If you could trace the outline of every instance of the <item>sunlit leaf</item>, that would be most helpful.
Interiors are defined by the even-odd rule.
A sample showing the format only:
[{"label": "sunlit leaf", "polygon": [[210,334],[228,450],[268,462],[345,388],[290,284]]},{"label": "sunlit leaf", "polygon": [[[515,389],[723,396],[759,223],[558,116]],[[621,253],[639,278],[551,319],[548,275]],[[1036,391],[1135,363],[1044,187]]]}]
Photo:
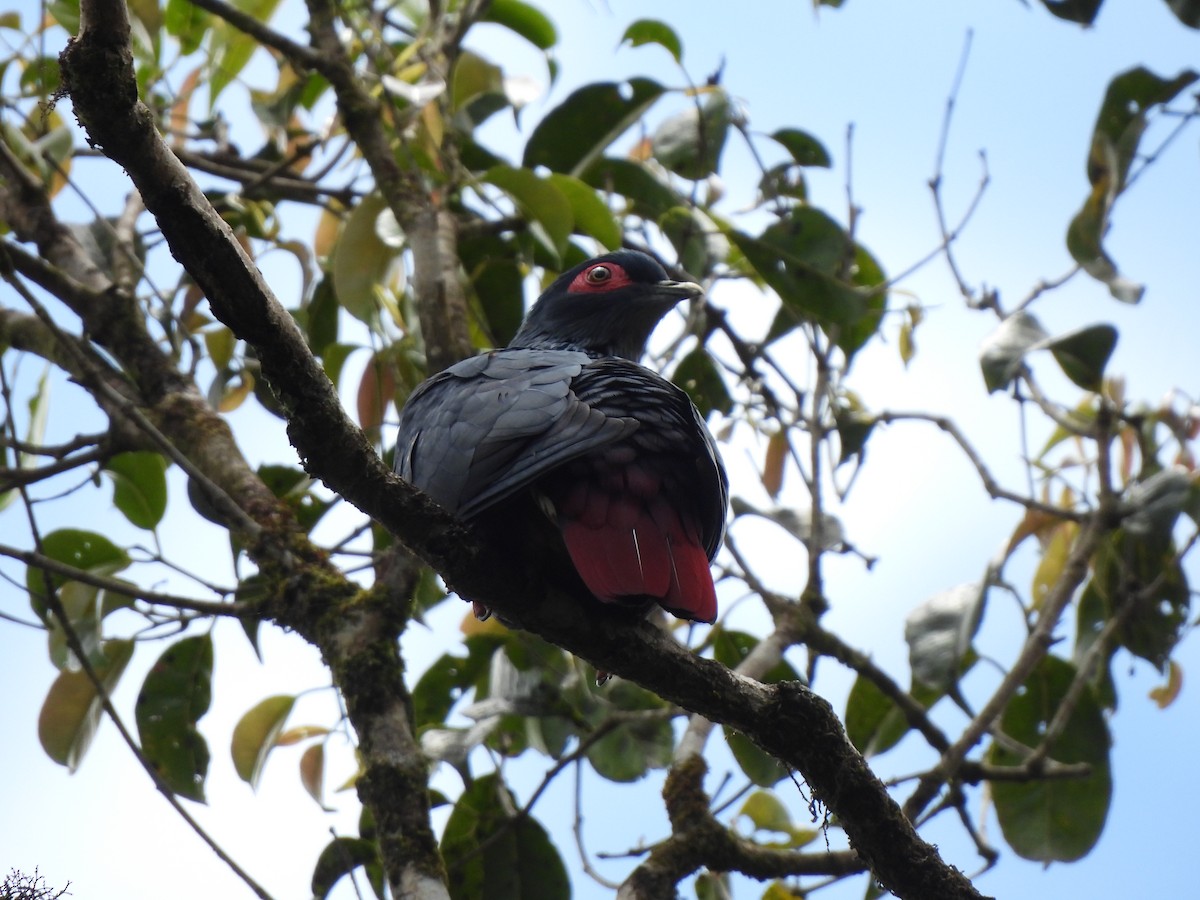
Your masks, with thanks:
[{"label": "sunlit leaf", "polygon": [[1025,356],[1031,349],[1049,336],[1034,316],[1024,311],[1018,311],[1004,319],[999,326],[986,337],[982,343],[979,357],[986,387],[990,393],[1007,387],[1019,372]]},{"label": "sunlit leaf", "polygon": [[651,148],[654,159],[667,169],[683,177],[694,180],[705,178],[719,169],[720,160],[733,117],[733,109],[728,95],[722,88],[716,86],[704,89],[705,95],[680,113],[663,121],[655,131],[651,139]]},{"label": "sunlit leaf", "polygon": [[210,705],[213,662],[213,646],[210,634],[180,640],[166,649],[147,675],[139,693],[135,709],[137,726],[143,752],[165,786],[178,795],[200,802],[205,802],[204,787],[210,755],[207,743],[196,727],[196,723],[207,711]]},{"label": "sunlit leaf", "polygon": [[528,169],[502,166],[490,170],[482,176],[482,180],[501,189],[513,199],[523,214],[541,226],[552,243],[552,249],[559,254],[564,250],[575,223],[572,205],[560,189],[548,179],[543,179]]},{"label": "sunlit leaf", "polygon": [[296,697],[289,695],[278,695],[263,700],[241,717],[234,729],[231,744],[231,754],[237,774],[255,789],[258,784],[269,754],[275,745],[277,736],[281,733],[295,702]]},{"label": "sunlit leaf", "polygon": [[377,300],[379,288],[388,282],[402,280],[403,276],[398,271],[400,260],[397,249],[385,242],[378,229],[381,216],[390,211],[381,195],[374,193],[363,198],[346,219],[332,258],[333,285],[339,304],[356,318],[368,324],[375,323],[379,306]]},{"label": "sunlit leaf", "polygon": [[451,109],[456,115],[461,124],[469,128],[476,127],[506,104],[503,69],[469,50],[464,50],[455,61],[451,79]]},{"label": "sunlit leaf", "polygon": [[1124,524],[1125,531],[1130,535],[1141,536],[1156,536],[1163,541],[1169,541],[1175,523],[1189,499],[1195,479],[1192,474],[1179,465],[1162,469],[1144,480],[1139,480],[1130,487],[1122,504],[1122,512],[1127,514]]},{"label": "sunlit leaf", "polygon": [[[45,751],[52,760],[75,771],[91,743],[103,713],[103,700],[94,683],[83,670],[61,672],[52,685],[40,712],[38,723],[38,737]],[[93,667],[106,693],[110,696],[133,653],[134,642],[129,640],[112,640],[102,646],[102,660]]]},{"label": "sunlit leaf", "polygon": [[986,597],[986,587],[977,581],[960,585],[932,597],[910,612],[905,621],[905,639],[909,646],[910,663],[914,681],[942,690],[947,689],[958,680],[961,669],[982,616]]}]

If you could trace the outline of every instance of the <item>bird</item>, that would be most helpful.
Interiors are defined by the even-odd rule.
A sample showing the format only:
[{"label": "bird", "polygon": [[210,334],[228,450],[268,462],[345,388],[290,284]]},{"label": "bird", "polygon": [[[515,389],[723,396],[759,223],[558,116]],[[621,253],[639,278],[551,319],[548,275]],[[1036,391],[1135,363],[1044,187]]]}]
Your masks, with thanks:
[{"label": "bird", "polygon": [[[393,468],[404,479],[464,521],[489,521],[492,532],[514,537],[518,517],[540,517],[589,593],[602,602],[649,611],[656,604],[681,619],[713,623],[719,612],[710,564],[723,542],[728,506],[728,481],[718,448],[702,416],[683,389],[638,362],[656,325],[677,303],[704,295],[698,284],[670,280],[662,265],[646,253],[625,249],[595,257],[564,272],[539,296],[508,346],[467,358],[420,383],[401,410]],[[475,603],[476,616],[487,617],[487,606]]]}]

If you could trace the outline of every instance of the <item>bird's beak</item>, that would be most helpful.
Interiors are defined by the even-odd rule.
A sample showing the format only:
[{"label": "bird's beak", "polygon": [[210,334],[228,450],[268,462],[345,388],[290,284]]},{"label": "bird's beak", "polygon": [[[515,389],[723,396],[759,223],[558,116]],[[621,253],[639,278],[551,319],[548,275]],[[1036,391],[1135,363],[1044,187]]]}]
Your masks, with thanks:
[{"label": "bird's beak", "polygon": [[668,280],[657,282],[655,289],[657,293],[665,298],[674,298],[676,302],[685,298],[692,299],[703,296],[704,292],[702,287],[698,284],[693,282],[679,282]]}]

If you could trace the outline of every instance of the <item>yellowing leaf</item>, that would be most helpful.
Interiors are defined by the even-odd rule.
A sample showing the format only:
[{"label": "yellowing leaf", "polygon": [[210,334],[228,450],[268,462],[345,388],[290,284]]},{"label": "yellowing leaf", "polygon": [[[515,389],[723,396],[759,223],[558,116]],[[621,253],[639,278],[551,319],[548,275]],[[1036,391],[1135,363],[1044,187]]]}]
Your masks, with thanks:
[{"label": "yellowing leaf", "polygon": [[380,217],[388,208],[380,194],[370,194],[355,207],[346,220],[332,257],[333,284],[339,304],[359,320],[371,325],[375,319],[378,306],[376,299],[382,286],[400,279],[398,250],[382,238],[378,229]]},{"label": "yellowing leaf", "polygon": [[772,499],[777,498],[782,486],[789,445],[786,430],[780,429],[771,436],[769,440],[763,466],[762,482]]},{"label": "yellowing leaf", "polygon": [[231,743],[231,753],[237,774],[256,789],[270,751],[274,747],[294,704],[296,697],[289,695],[277,695],[263,700],[244,715],[235,727]]},{"label": "yellowing leaf", "polygon": [[324,772],[324,744],[316,743],[306,749],[301,757],[299,766],[301,781],[309,795],[324,809],[326,808],[322,800]]},{"label": "yellowing leaf", "polygon": [[[89,746],[98,726],[103,708],[102,698],[91,678],[84,671],[63,671],[52,685],[39,714],[38,733],[41,744],[52,760],[75,771]],[[103,644],[103,660],[92,665],[106,693],[111,694],[133,653],[134,641],[114,640]]]},{"label": "yellowing leaf", "polygon": [[1074,522],[1066,522],[1056,528],[1045,548],[1032,582],[1032,597],[1034,609],[1039,609],[1061,576],[1079,527]]},{"label": "yellowing leaf", "polygon": [[1149,699],[1153,700],[1161,710],[1171,705],[1177,698],[1182,688],[1183,682],[1183,674],[1182,667],[1172,660],[1168,664],[1168,679],[1166,684],[1152,689],[1149,693]]}]

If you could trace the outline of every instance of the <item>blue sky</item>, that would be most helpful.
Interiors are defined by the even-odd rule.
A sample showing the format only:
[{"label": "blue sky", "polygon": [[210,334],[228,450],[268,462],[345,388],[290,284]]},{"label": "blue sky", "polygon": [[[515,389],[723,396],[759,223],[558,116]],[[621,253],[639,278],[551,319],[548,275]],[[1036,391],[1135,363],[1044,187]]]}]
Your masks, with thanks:
[{"label": "blue sky", "polygon": [[[1086,32],[1012,0],[871,3],[848,0],[844,9],[816,14],[803,2],[576,2],[546,4],[560,30],[561,81],[522,119],[525,130],[576,84],[644,73],[676,85],[683,79],[661,48],[615,49],[626,23],[641,16],[671,20],[683,39],[688,73],[698,82],[725,61],[725,86],[744,104],[755,131],[798,125],[824,140],[836,167],[809,177],[814,203],[845,219],[846,125],[854,124],[852,184],[856,202],[865,209],[858,236],[895,273],[926,254],[939,240],[928,189],[945,103],[969,28],[974,38],[946,156],[945,195],[952,220],[971,198],[980,178],[979,150],[986,150],[991,185],[956,254],[968,282],[996,287],[1010,306],[1041,280],[1070,268],[1062,236],[1088,190],[1083,164],[1095,114],[1110,76],[1139,63],[1168,76],[1200,59],[1200,35],[1178,25],[1163,3],[1109,0],[1096,27]],[[37,710],[53,676],[41,637],[0,621],[0,657],[19,678],[0,704],[8,735],[0,783],[9,813],[0,824],[0,866],[40,870],[80,898],[245,896],[239,882],[183,827],[105,725],[80,771],[71,777],[45,757],[36,739]],[[958,452],[931,429],[894,426],[874,438],[868,462],[841,513],[854,543],[881,560],[870,574],[850,558],[831,561],[829,625],[906,681],[903,621],[909,610],[933,593],[977,578],[1019,518],[1017,509],[989,502]],[[1191,889],[1192,812],[1200,798],[1195,781],[1176,774],[1195,733],[1200,697],[1188,679],[1200,666],[1194,639],[1180,650],[1186,685],[1176,705],[1160,712],[1144,695],[1159,679],[1145,664],[1120,663],[1121,707],[1112,720],[1115,796],[1105,836],[1087,860],[1043,871],[1004,849],[1000,866],[977,882],[982,892],[1002,896],[1167,896]],[[1172,387],[1200,395],[1193,347],[1196,339],[1195,235],[1200,234],[1200,179],[1193,130],[1120,202],[1108,246],[1123,271],[1149,286],[1140,307],[1124,307],[1084,276],[1038,304],[1036,312],[1051,332],[1109,320],[1122,330],[1111,370],[1127,373],[1131,394],[1155,402]],[[328,681],[313,652],[292,636],[267,634],[263,667],[229,623],[218,624],[216,703],[201,725],[214,752],[208,805],[196,815],[279,900],[306,896],[311,863],[333,829],[352,835],[356,813],[348,795],[330,795],[338,814],[323,814],[298,787],[295,750],[278,751],[256,796],[234,776],[225,746],[235,720],[262,696],[324,686]],[[1010,485],[1023,484],[1017,420],[1009,402],[985,396],[975,359],[995,320],[965,310],[944,265],[935,261],[900,286],[928,308],[917,359],[907,370],[899,363],[894,332],[862,354],[850,383],[872,409],[925,409],[953,415]],[[589,851],[620,852],[664,832],[657,798],[645,784],[626,792],[589,778],[584,784]],[[803,554],[769,525],[738,524],[735,534],[773,588],[794,592],[802,585]],[[454,636],[464,608],[450,603],[404,641],[416,673]],[[493,29],[480,29],[473,46],[520,74],[543,77],[544,65]],[[568,781],[550,790],[537,810],[571,862],[571,785]],[[1011,658],[1016,619],[1002,603],[992,603],[979,643],[1002,660]],[[166,521],[162,541],[194,540],[198,556],[224,561],[228,554],[219,535],[193,533],[186,515]],[[971,873],[979,862],[947,816],[927,833],[951,861]],[[730,213],[748,200],[753,170],[735,138],[726,164]],[[287,443],[275,422],[248,418],[256,457],[290,461]],[[765,306],[752,294],[719,291],[713,299],[747,324],[762,320]],[[757,504],[752,446],[728,455],[736,489]],[[337,714],[328,690],[306,695],[292,721],[327,721]],[[816,687],[841,710],[850,678],[826,663]],[[884,774],[907,773],[922,763],[908,743],[878,763]],[[143,650],[126,676],[118,705],[130,711],[137,682],[156,651]],[[546,766],[542,759],[514,765],[513,782],[529,791]],[[576,874],[576,898],[602,898],[612,893]],[[0,609],[25,612],[24,598],[0,584]],[[285,297],[296,276],[282,265],[267,274]],[[60,436],[74,435],[79,421],[63,414],[50,423]],[[820,896],[861,898],[863,879]],[[1031,561],[1026,557],[1008,575],[1027,585]],[[753,884],[738,882],[736,897],[758,897]],[[804,801],[792,796],[793,816],[804,822]],[[994,816],[985,825],[994,843],[1002,844]],[[6,536],[16,527],[11,510],[0,522]],[[621,861],[603,869],[616,878],[628,865]],[[1036,363],[1053,384],[1051,366]]]}]

